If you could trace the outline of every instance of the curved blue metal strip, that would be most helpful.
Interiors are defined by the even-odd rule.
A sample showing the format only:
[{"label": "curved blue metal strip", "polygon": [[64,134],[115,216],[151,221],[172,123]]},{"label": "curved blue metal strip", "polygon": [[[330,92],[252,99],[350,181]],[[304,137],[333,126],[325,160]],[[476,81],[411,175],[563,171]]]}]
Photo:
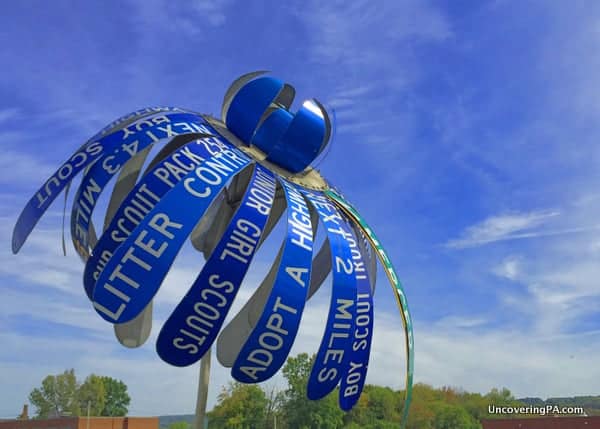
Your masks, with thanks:
[{"label": "curved blue metal strip", "polygon": [[[266,154],[268,160],[293,173],[301,172],[313,162],[325,146],[330,134],[330,123],[324,107],[315,100],[306,100],[297,113],[293,114],[276,102],[278,97],[291,87],[290,92],[292,99],[294,91],[292,87],[272,77],[261,77],[244,84],[235,95],[224,114],[227,128],[247,144],[253,144]],[[274,112],[268,111],[276,105]]]},{"label": "curved blue metal strip", "polygon": [[109,133],[117,131],[116,128],[121,127],[126,123],[130,123],[136,121],[142,117],[159,113],[175,112],[184,113],[190,113],[194,114],[196,113],[189,110],[171,106],[155,106],[140,109],[122,116],[113,121],[98,132],[95,136],[88,140],[88,142],[98,139]]},{"label": "curved blue metal strip", "polygon": [[[328,112],[324,105],[316,99],[313,98],[311,101],[315,106],[320,113],[323,118],[324,126],[324,136],[317,154],[319,154],[323,151],[328,144],[333,141],[332,130],[333,125],[331,120],[330,120]],[[332,110],[333,116],[335,120],[335,112]]]},{"label": "curved blue metal strip", "polygon": [[113,323],[122,323],[132,320],[142,311],[155,295],[183,244],[214,199],[230,179],[243,168],[250,164],[250,160],[236,149],[222,151],[191,172],[166,194],[115,252],[100,275],[93,293],[94,306],[97,312],[106,320]]},{"label": "curved blue metal strip", "polygon": [[314,400],[323,398],[333,390],[338,385],[344,369],[343,363],[352,352],[351,348],[355,322],[356,304],[356,288],[357,280],[352,258],[350,238],[351,233],[334,204],[322,194],[303,190],[303,193],[317,211],[325,227],[330,244],[333,276],[331,300],[325,331],[308,380],[307,391],[308,398]]},{"label": "curved blue metal strip", "polygon": [[285,109],[279,108],[272,111],[269,115],[259,127],[253,137],[251,143],[263,151],[267,155],[271,153],[276,142],[280,140],[286,132],[293,120],[293,115]]},{"label": "curved blue metal strip", "polygon": [[414,367],[414,344],[412,320],[408,306],[406,296],[403,287],[387,253],[383,247],[375,234],[362,217],[350,203],[336,191],[330,189],[324,192],[330,198],[346,213],[357,227],[363,232],[365,237],[369,241],[384,269],[389,280],[395,296],[397,305],[401,315],[405,333],[406,359],[406,389],[404,393],[404,401],[401,428],[406,427],[408,417],[408,413],[412,398]]},{"label": "curved blue metal strip", "polygon": [[248,82],[252,80],[261,75],[268,73],[265,69],[244,74],[236,79],[229,87],[225,93],[222,105],[221,112],[221,119],[224,124],[227,120],[227,113],[229,109],[230,104],[234,97],[243,86]]},{"label": "curved blue metal strip", "polygon": [[303,106],[295,115],[284,135],[278,141],[274,143],[271,149],[267,154],[267,159],[293,173],[297,173],[302,171],[312,163],[319,153],[326,133],[325,124],[323,117],[315,113],[316,106],[311,108]]},{"label": "curved blue metal strip", "polygon": [[39,220],[55,199],[72,180],[77,174],[97,160],[107,152],[106,148],[112,148],[120,143],[122,139],[121,133],[122,129],[107,135],[98,140],[94,140],[81,146],[46,182],[29,201],[21,213],[13,230],[12,245],[12,249],[13,253],[17,253],[20,249]]},{"label": "curved blue metal strip", "polygon": [[[185,110],[175,107],[164,107],[159,106],[144,108],[139,110],[125,115],[112,122],[103,128],[96,134],[85,142],[79,149],[109,133],[113,133],[129,124],[142,118],[162,112],[172,112],[191,113]],[[63,253],[66,257],[65,230],[65,226],[67,203],[70,186],[71,182],[66,184],[64,191],[64,200],[62,220],[62,238],[61,236]]]},{"label": "curved blue metal strip", "polygon": [[343,220],[346,228],[351,232],[352,236],[348,238],[351,247],[352,261],[356,275],[357,288],[356,305],[356,316],[354,330],[352,337],[351,353],[346,354],[343,364],[344,369],[340,384],[339,395],[339,404],[341,409],[348,411],[353,408],[359,399],[365,383],[368,368],[373,332],[373,299],[370,280],[364,257],[361,253],[356,234],[352,227],[348,218],[345,215]]},{"label": "curved blue metal strip", "polygon": [[129,236],[135,229],[146,215],[152,210],[165,194],[184,178],[186,174],[193,170],[209,158],[224,150],[233,148],[232,146],[216,138],[204,138],[189,143],[174,152],[160,162],[149,172],[143,176],[123,201],[107,228],[101,236],[85,265],[83,280],[86,293],[91,300],[96,281],[114,252]]},{"label": "curved blue metal strip", "polygon": [[236,380],[246,383],[254,383],[263,381],[274,375],[285,362],[297,334],[306,299],[310,281],[313,246],[313,236],[309,210],[303,197],[293,185],[279,177],[279,181],[283,186],[288,206],[287,213],[287,235],[281,261],[274,285],[259,320],[244,344],[232,368],[232,375]]},{"label": "curved blue metal strip", "polygon": [[157,351],[162,360],[176,366],[188,366],[198,361],[208,351],[218,335],[258,247],[274,199],[276,182],[272,173],[257,163],[254,173],[238,209],[232,218],[226,230],[190,289],[162,327],[156,346]]},{"label": "curved blue metal strip", "polygon": [[94,209],[100,195],[113,176],[137,153],[154,143],[183,134],[199,133],[200,125],[206,124],[205,120],[199,116],[187,114],[178,114],[174,115],[160,115],[142,119],[125,128],[123,139],[120,143],[104,147],[108,153],[101,157],[84,176],[75,196],[71,214],[71,232],[73,244],[77,252],[85,262],[89,256],[88,232]]},{"label": "curved blue metal strip", "polygon": [[249,144],[262,116],[269,106],[277,96],[284,86],[283,82],[277,79],[270,77],[262,77],[251,81],[242,87],[234,97],[230,105],[226,115],[226,125],[228,129],[241,139],[244,143]]}]

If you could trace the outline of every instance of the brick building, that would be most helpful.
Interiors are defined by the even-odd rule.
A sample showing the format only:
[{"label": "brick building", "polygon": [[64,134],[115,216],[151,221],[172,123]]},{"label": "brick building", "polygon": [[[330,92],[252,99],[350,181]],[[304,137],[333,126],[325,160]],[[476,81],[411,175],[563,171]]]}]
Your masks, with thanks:
[{"label": "brick building", "polygon": [[0,421],[0,429],[159,429],[159,417],[90,417],[88,422],[88,417],[58,417],[60,418],[40,419],[30,419],[8,420]]},{"label": "brick building", "polygon": [[574,416],[572,417],[544,417],[532,418],[510,419],[504,419],[482,420],[483,429],[600,429],[600,416],[582,417],[584,416]]}]

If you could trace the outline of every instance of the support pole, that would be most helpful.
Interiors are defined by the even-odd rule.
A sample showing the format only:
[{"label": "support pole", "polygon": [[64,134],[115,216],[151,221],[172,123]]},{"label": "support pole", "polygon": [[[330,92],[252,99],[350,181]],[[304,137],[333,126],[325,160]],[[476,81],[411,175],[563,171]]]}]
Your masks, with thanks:
[{"label": "support pole", "polygon": [[211,360],[212,348],[206,352],[200,362],[200,370],[198,388],[194,429],[205,429],[205,419],[207,402]]},{"label": "support pole", "polygon": [[91,428],[90,427],[90,417],[91,401],[88,401],[87,406],[87,421],[86,425],[87,429]]}]

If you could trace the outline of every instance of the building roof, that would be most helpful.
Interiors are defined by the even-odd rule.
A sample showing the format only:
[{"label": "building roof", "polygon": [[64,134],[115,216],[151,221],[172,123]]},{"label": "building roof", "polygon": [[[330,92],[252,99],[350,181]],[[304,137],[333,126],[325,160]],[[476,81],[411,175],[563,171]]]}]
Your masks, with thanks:
[{"label": "building roof", "polygon": [[159,417],[89,417],[58,417],[60,418],[40,419],[26,419],[18,420],[0,421],[0,429],[159,429]]}]

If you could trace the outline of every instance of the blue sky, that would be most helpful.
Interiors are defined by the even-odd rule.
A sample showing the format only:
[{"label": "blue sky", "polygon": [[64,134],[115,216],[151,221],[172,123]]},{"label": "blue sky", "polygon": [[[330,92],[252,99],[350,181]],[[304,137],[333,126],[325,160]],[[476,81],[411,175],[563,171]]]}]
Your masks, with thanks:
[{"label": "blue sky", "polygon": [[[383,240],[404,283],[415,323],[416,381],[482,392],[505,385],[519,396],[555,396],[600,394],[600,319],[598,312],[600,301],[600,169],[600,79],[600,5],[595,2],[420,1],[356,2],[268,2],[200,1],[133,0],[120,2],[7,2],[0,17],[0,219],[0,236],[5,244],[0,252],[0,417],[16,417],[30,390],[46,376],[74,366],[81,379],[92,371],[124,379],[132,392],[131,414],[146,415],[193,412],[197,368],[170,368],[154,352],[155,329],[149,343],[135,351],[120,348],[111,330],[91,309],[80,284],[83,267],[72,251],[63,258],[60,244],[61,202],[52,207],[17,257],[10,254],[10,232],[22,207],[50,173],[92,134],[120,115],[149,105],[175,105],[217,115],[224,92],[232,80],[249,70],[268,69],[297,88],[298,102],[314,96],[336,111],[337,133],[328,156],[318,169],[351,200]],[[400,318],[389,304],[392,294],[381,275],[376,298],[376,333],[368,381],[398,387],[403,384],[403,349],[389,344],[401,344]],[[187,289],[202,264],[189,248],[184,252],[157,297],[157,327]],[[294,351],[316,352],[323,331],[322,320],[328,304],[327,287],[308,306]],[[210,405],[229,375],[214,361]],[[258,279],[272,257],[267,246],[249,280]],[[239,302],[253,292],[250,286],[240,292]],[[281,387],[280,376],[269,383]]]}]

